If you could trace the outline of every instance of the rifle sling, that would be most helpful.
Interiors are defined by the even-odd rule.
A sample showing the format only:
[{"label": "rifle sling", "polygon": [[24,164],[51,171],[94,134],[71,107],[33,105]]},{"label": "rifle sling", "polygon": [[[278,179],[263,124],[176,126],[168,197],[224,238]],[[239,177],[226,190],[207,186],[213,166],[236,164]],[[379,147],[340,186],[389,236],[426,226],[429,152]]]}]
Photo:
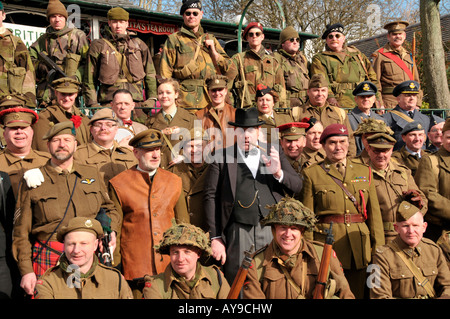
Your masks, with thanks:
[{"label": "rifle sling", "polygon": [[387,244],[394,250],[394,251],[402,260],[413,274],[414,276],[418,281],[420,285],[421,286],[425,289],[427,293],[430,298],[435,298],[436,294],[433,287],[431,286],[431,282],[425,277],[423,275],[419,269],[412,260],[413,259],[408,258],[404,252],[403,252],[395,241],[392,241]]},{"label": "rifle sling", "polygon": [[131,75],[129,70],[127,66],[126,65],[126,59],[124,55],[125,54],[120,53],[117,49],[111,42],[106,39],[103,39],[113,50],[115,56],[128,82],[132,83],[133,81],[132,75]]}]

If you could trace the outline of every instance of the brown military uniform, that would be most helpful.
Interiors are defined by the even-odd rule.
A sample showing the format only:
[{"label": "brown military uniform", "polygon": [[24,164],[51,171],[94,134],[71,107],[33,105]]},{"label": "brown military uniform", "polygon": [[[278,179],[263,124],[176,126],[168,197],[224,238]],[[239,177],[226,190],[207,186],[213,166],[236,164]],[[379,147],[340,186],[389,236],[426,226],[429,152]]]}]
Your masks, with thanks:
[{"label": "brown military uniform", "polygon": [[296,120],[297,122],[305,117],[314,117],[322,123],[324,129],[331,124],[339,123],[344,125],[347,127],[349,134],[349,156],[356,156],[356,145],[351,126],[347,113],[343,110],[338,107],[332,106],[328,102],[322,107],[313,106],[309,101],[300,107],[300,111]]},{"label": "brown military uniform", "polygon": [[[371,299],[381,299],[402,298],[406,299],[415,298],[427,298],[428,294],[424,287],[420,284],[411,271],[391,246],[387,245],[377,248],[376,253],[373,258],[373,264],[380,266],[380,286],[369,289]],[[419,244],[414,248],[409,247],[398,237],[392,242],[398,245],[401,250],[418,268],[421,273],[431,284],[435,289],[436,293],[440,296],[450,297],[450,272],[443,254],[439,246],[429,239],[423,238]]]},{"label": "brown military uniform", "polygon": [[[321,256],[315,246],[322,246],[322,243],[312,242],[302,239],[301,247],[296,255],[295,263],[289,265],[284,262],[282,258],[279,250],[274,240],[254,257],[245,282],[243,291],[245,299],[312,299],[317,280],[317,276],[319,271]],[[335,294],[341,299],[354,299],[354,296],[350,289],[339,262],[338,258],[333,254],[330,260],[331,279],[336,281],[336,290]],[[283,268],[287,271],[299,290],[296,289],[286,276]],[[306,270],[302,268],[306,266]]]},{"label": "brown military uniform", "polygon": [[115,141],[112,149],[105,149],[93,142],[89,142],[89,143],[78,148],[74,155],[74,160],[79,162],[79,163],[96,167],[100,174],[104,179],[105,185],[108,185],[109,180],[121,172],[136,165],[138,161],[131,150],[127,147],[119,146]]},{"label": "brown military uniform", "polygon": [[325,159],[327,157],[326,156],[325,152],[321,149],[317,151],[312,150],[306,147],[304,147],[301,157],[303,158],[302,163],[303,161],[305,167],[308,167],[315,163],[319,162]]},{"label": "brown military uniform", "polygon": [[27,170],[41,167],[41,166],[45,165],[50,158],[50,153],[31,150],[29,154],[23,158],[18,157],[13,155],[7,148],[0,153],[0,166],[4,172],[8,173],[11,183],[15,197],[17,198],[20,187],[23,182],[23,175]]},{"label": "brown military uniform", "polygon": [[42,138],[48,131],[55,124],[72,120],[79,123],[79,125],[76,129],[76,138],[78,146],[88,143],[91,139],[90,133],[88,125],[89,120],[87,116],[82,113],[77,107],[73,106],[73,112],[68,112],[64,110],[57,104],[52,104],[39,113],[39,119],[32,127],[34,131],[32,146],[33,149],[41,151],[48,152],[47,141],[43,140]]},{"label": "brown military uniform", "polygon": [[[421,157],[419,159],[418,155],[414,155],[410,153],[406,150],[405,146],[402,147],[402,148],[398,150],[393,152],[392,157],[402,164],[409,168],[411,171],[412,176],[415,176],[418,166],[421,160]],[[425,156],[424,155],[424,153],[431,153],[427,150],[423,149],[421,151],[421,156]]]},{"label": "brown military uniform", "polygon": [[166,267],[165,272],[151,278],[146,276],[146,283],[143,291],[145,299],[226,299],[229,293],[230,287],[223,274],[217,266],[204,266],[197,262],[197,272],[195,278],[198,282],[191,288],[186,281],[179,276],[174,274],[174,272],[170,264]]},{"label": "brown military uniform", "polygon": [[[31,256],[33,241],[38,240],[44,243],[52,235],[50,241],[56,241],[55,229],[60,221],[60,227],[65,226],[73,216],[82,216],[95,218],[102,206],[111,219],[111,230],[118,232],[121,219],[107,193],[106,188],[98,171],[92,167],[75,163],[69,173],[63,172],[54,167],[49,160],[47,164],[40,169],[44,177],[44,181],[38,188],[29,188],[23,183],[18,196],[16,207],[13,240],[13,250],[14,256],[18,263],[19,269],[22,275],[33,272]],[[67,206],[68,208],[64,218],[63,218]],[[69,199],[73,191],[73,197]]]},{"label": "brown military uniform", "polygon": [[[80,282],[75,284],[71,287],[66,283],[73,277],[73,273],[67,271],[68,263],[67,258],[63,255],[58,265],[51,268],[37,281],[35,299],[134,299],[130,288],[120,272],[114,268],[111,268],[99,263],[96,256],[94,262],[90,270],[87,275],[80,278]],[[78,288],[76,284],[79,284]]]},{"label": "brown military uniform", "polygon": [[[277,126],[284,125],[282,124],[290,123],[294,121],[291,115],[287,113],[279,113],[274,111],[272,116],[262,115],[264,114],[260,113],[259,114],[258,118],[263,121],[265,121],[265,122],[261,127],[261,129],[266,131],[262,131],[261,130],[262,134],[266,134],[267,138],[267,143],[273,144],[272,143],[272,130],[275,130]],[[274,142],[275,140],[277,144],[279,140],[279,136],[274,136]]]}]

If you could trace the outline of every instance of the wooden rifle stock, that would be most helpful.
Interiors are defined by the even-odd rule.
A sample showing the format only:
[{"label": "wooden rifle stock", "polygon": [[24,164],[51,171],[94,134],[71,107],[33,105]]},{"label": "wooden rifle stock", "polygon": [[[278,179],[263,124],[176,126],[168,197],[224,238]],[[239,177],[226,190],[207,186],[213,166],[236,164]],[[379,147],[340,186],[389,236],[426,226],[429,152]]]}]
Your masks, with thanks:
[{"label": "wooden rifle stock", "polygon": [[325,290],[328,279],[329,272],[329,268],[332,252],[332,247],[334,240],[332,232],[332,223],[330,223],[330,227],[327,232],[327,235],[322,255],[319,271],[317,278],[315,289],[313,295],[313,299],[325,299]]},{"label": "wooden rifle stock", "polygon": [[241,265],[230,289],[227,299],[237,299],[243,286],[245,280],[247,276],[248,270],[250,268],[252,260],[252,253],[251,253],[254,247],[254,245],[253,244],[249,250],[244,252],[245,255]]}]

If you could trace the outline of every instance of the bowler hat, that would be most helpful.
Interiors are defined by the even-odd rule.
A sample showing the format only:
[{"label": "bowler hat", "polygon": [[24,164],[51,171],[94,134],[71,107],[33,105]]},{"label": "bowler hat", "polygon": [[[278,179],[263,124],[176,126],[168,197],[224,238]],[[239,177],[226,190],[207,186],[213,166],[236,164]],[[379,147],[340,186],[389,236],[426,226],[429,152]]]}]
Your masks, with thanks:
[{"label": "bowler hat", "polygon": [[236,127],[257,127],[262,125],[266,122],[258,118],[259,113],[257,109],[258,108],[252,107],[249,108],[237,108],[235,112],[235,122],[229,121],[228,124],[229,124]]}]

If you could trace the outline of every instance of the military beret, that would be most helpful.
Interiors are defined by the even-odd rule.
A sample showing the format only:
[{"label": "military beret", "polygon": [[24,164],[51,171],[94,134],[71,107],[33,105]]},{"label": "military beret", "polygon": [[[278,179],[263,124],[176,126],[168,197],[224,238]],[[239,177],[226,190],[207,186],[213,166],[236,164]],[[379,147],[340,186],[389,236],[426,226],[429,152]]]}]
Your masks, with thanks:
[{"label": "military beret", "polygon": [[444,127],[443,127],[442,131],[443,133],[448,130],[450,129],[450,117],[447,117],[445,121]]},{"label": "military beret", "polygon": [[129,14],[127,11],[120,7],[113,7],[115,8],[111,8],[107,13],[107,19],[110,20],[124,20],[128,21],[129,19]]},{"label": "military beret", "polygon": [[424,130],[424,128],[422,124],[417,121],[412,121],[414,122],[410,122],[407,124],[405,126],[401,132],[401,135],[405,135],[413,131],[417,131]]},{"label": "military beret", "polygon": [[338,32],[343,34],[344,30],[344,26],[340,23],[336,23],[336,24],[327,25],[326,28],[326,29],[322,36],[322,39],[326,39],[328,35],[329,34],[333,32]]},{"label": "military beret", "polygon": [[281,31],[280,36],[280,44],[281,44],[288,40],[292,38],[300,38],[299,35],[299,33],[295,30],[293,26],[289,26],[287,27]]},{"label": "military beret", "polygon": [[432,114],[430,116],[430,125],[429,129],[431,130],[432,127],[443,122],[445,122],[445,121],[442,117]]},{"label": "military beret", "polygon": [[35,123],[39,118],[37,113],[33,110],[27,108],[19,107],[17,108],[9,108],[4,110],[0,112],[0,122],[6,127],[26,127],[30,126]]},{"label": "military beret", "polygon": [[396,86],[393,91],[393,95],[396,97],[403,93],[409,93],[418,94],[420,86],[418,82],[410,80],[409,80],[401,83]]},{"label": "military beret", "polygon": [[296,140],[303,136],[305,136],[305,129],[309,127],[309,124],[304,122],[292,122],[290,123],[286,123],[281,125],[277,127],[279,130],[280,138],[284,138],[288,140]]},{"label": "military beret", "polygon": [[278,99],[278,95],[272,88],[267,86],[263,84],[258,84],[256,87],[256,93],[255,98],[257,99],[267,94],[269,94],[273,96],[275,101],[279,100]]},{"label": "military beret", "polygon": [[42,138],[43,140],[47,140],[49,141],[55,136],[66,134],[70,134],[76,137],[76,133],[74,123],[71,121],[65,121],[56,124],[50,128],[50,129]]},{"label": "military beret", "polygon": [[354,132],[354,136],[360,136],[364,134],[381,133],[385,133],[389,135],[393,135],[394,133],[392,129],[382,120],[380,120],[373,118],[367,118],[362,120],[362,121]]},{"label": "military beret", "polygon": [[395,21],[393,22],[392,22],[385,24],[383,28],[387,30],[389,33],[394,32],[403,32],[409,24],[408,22],[404,21]]},{"label": "military beret", "polygon": [[398,208],[396,215],[396,221],[399,222],[406,221],[418,212],[420,212],[420,209],[414,205],[409,202],[404,200],[405,201],[402,201]]},{"label": "military beret", "polygon": [[264,32],[262,24],[258,22],[252,22],[248,24],[244,30],[243,34],[243,38],[246,39],[247,37],[247,35],[250,29],[255,28],[257,28],[261,30],[261,32]]},{"label": "military beret", "polygon": [[329,87],[329,83],[328,80],[322,75],[324,74],[314,74],[310,79],[308,87],[308,89],[315,88]]},{"label": "military beret", "polygon": [[95,121],[100,120],[108,120],[113,121],[117,123],[119,123],[118,117],[117,116],[111,108],[103,108],[99,110],[92,116],[92,117],[88,123],[90,125],[92,125]]},{"label": "military beret", "polygon": [[5,95],[0,98],[0,109],[12,107],[24,107],[26,103],[26,99],[23,95],[13,94],[7,94],[9,95]]},{"label": "military beret", "polygon": [[75,79],[70,77],[65,77],[54,80],[51,85],[53,89],[59,92],[64,93],[77,93],[80,91],[81,87],[81,83]]},{"label": "military beret", "polygon": [[197,0],[183,0],[182,3],[182,5],[180,9],[180,15],[183,15],[186,10],[189,9],[197,9],[202,10],[202,6],[201,1]]},{"label": "military beret", "polygon": [[135,148],[141,148],[145,149],[149,148],[160,147],[162,146],[162,134],[159,130],[153,129],[148,129],[146,130],[141,132],[136,135],[129,141],[129,145]]},{"label": "military beret", "polygon": [[309,117],[311,118],[305,117],[301,120],[301,122],[309,124],[307,125],[309,126],[305,128],[305,133],[309,131],[308,130],[312,128],[318,121],[315,117]]},{"label": "military beret", "polygon": [[361,96],[374,95],[376,94],[378,90],[376,86],[376,85],[369,81],[364,81],[360,83],[359,83],[353,91],[352,94],[355,96]]},{"label": "military beret", "polygon": [[215,75],[209,78],[205,81],[207,86],[208,90],[218,89],[222,89],[227,87],[228,83],[228,77],[227,77],[223,75]]},{"label": "military beret", "polygon": [[389,149],[393,148],[396,142],[396,139],[390,135],[385,133],[376,133],[372,135],[367,137],[367,140],[370,146],[379,149]]},{"label": "military beret", "polygon": [[84,217],[74,217],[70,219],[68,224],[60,229],[57,233],[57,240],[60,242],[64,242],[65,235],[71,232],[76,231],[81,231],[93,233],[97,238],[101,238],[103,234],[103,229],[99,221],[96,220],[96,219]]},{"label": "military beret", "polygon": [[58,14],[65,17],[66,19],[68,18],[68,14],[65,6],[58,0],[50,0],[48,4],[46,14],[47,18],[51,17],[50,16]]},{"label": "military beret", "polygon": [[324,144],[327,138],[334,136],[347,136],[348,138],[348,130],[346,126],[342,124],[336,123],[327,126],[322,133],[320,139],[320,144]]}]

